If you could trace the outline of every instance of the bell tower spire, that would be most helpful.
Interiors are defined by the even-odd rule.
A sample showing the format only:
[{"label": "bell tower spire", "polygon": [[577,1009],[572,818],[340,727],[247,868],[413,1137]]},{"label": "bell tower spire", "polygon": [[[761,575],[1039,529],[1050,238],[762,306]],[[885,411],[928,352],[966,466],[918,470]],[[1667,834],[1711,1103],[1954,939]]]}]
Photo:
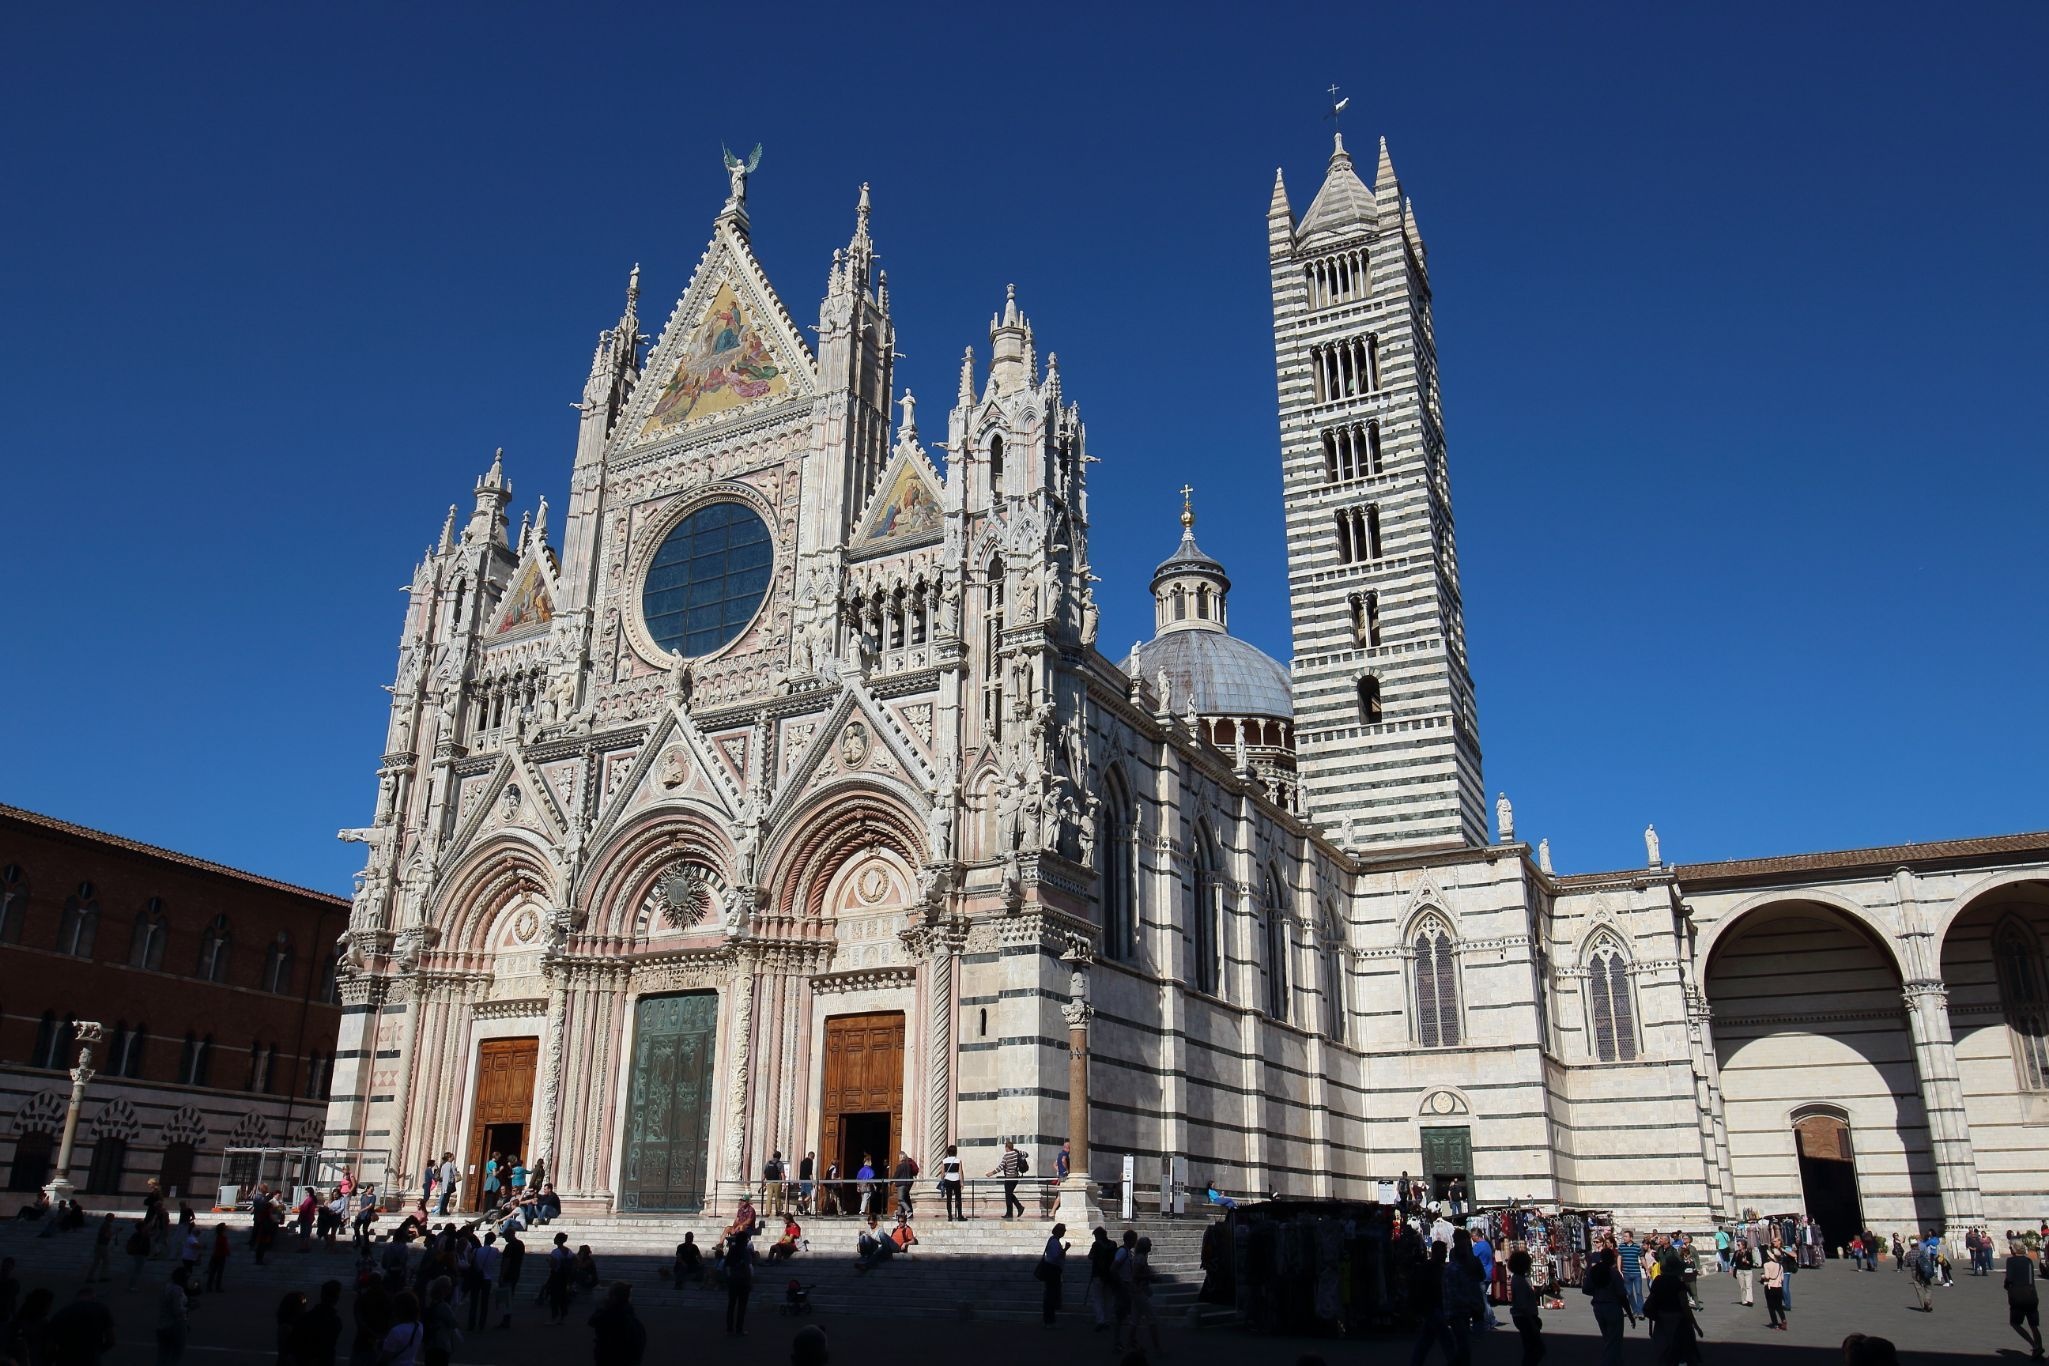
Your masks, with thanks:
[{"label": "bell tower spire", "polygon": [[1373,188],[1363,182],[1336,132],[1325,178],[1299,224],[1292,224],[1277,180],[1268,223],[1293,634],[1296,740],[1305,812],[1329,829],[1350,828],[1353,844],[1380,849],[1488,842],[1474,689],[1467,658],[1428,288],[1419,243],[1383,139]]}]

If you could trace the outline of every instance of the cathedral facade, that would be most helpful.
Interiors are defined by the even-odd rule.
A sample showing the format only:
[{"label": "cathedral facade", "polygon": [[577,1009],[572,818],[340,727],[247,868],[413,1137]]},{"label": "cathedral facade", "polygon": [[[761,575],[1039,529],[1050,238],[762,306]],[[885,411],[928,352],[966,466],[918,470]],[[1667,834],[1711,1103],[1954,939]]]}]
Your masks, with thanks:
[{"label": "cathedral facade", "polygon": [[326,1143],[391,1153],[393,1181],[444,1149],[542,1156],[570,1207],[652,1213],[727,1206],[770,1154],[930,1159],[956,1141],[977,1173],[1012,1139],[1045,1171],[1063,1139],[1098,1177],[1176,1157],[1227,1190],[1361,1196],[1405,1171],[1489,1202],[1515,1198],[1694,1226],[1739,1209],[1812,1210],[1829,1226],[2006,1222],[2040,1213],[2049,1122],[2049,835],[1674,868],[1648,832],[1641,868],[1560,876],[1482,788],[1423,237],[1383,145],[1370,187],[1341,144],[1299,219],[1277,174],[1267,216],[1294,658],[1284,665],[1229,634],[1227,568],[1199,549],[1192,507],[1153,579],[1156,633],[1119,660],[1099,649],[1085,426],[1013,294],[966,356],[939,443],[895,388],[888,279],[875,269],[865,186],[808,343],[750,249],[743,163],[693,278],[648,349],[634,278],[621,319],[601,334],[584,393],[558,554],[545,501],[510,531],[511,485],[495,460],[413,574],[375,809],[343,951],[343,1018]]}]

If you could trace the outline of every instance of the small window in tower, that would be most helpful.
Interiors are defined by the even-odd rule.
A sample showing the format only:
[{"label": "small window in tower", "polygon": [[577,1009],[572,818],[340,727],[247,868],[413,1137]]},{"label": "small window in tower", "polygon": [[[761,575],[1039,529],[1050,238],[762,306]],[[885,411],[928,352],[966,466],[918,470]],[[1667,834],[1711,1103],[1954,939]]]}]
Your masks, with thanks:
[{"label": "small window in tower", "polygon": [[1181,621],[1186,619],[1187,607],[1185,592],[1182,588],[1176,587],[1172,592],[1173,616],[1174,621]]},{"label": "small window in tower", "polygon": [[991,438],[989,458],[992,487],[1003,476],[1003,443],[1000,435]]},{"label": "small window in tower", "polygon": [[1364,558],[1377,559],[1382,556],[1382,545],[1380,516],[1377,504],[1371,504],[1366,507],[1364,517],[1364,543],[1365,551]]},{"label": "small window in tower", "polygon": [[1370,392],[1377,392],[1381,387],[1381,377],[1378,353],[1377,336],[1368,336],[1365,341],[1365,376]]},{"label": "small window in tower", "polygon": [[1362,724],[1377,724],[1383,719],[1383,710],[1380,683],[1376,677],[1368,674],[1360,679],[1357,687],[1360,717]]},{"label": "small window in tower", "polygon": [[1327,482],[1336,482],[1340,479],[1338,449],[1338,435],[1336,431],[1328,429],[1322,433],[1326,478]]},{"label": "small window in tower", "polygon": [[1369,591],[1365,596],[1364,602],[1365,616],[1365,643],[1369,646],[1379,646],[1382,642],[1380,615],[1380,607],[1377,591]]},{"label": "small window in tower", "polygon": [[1198,586],[1196,594],[1196,615],[1198,619],[1208,620],[1210,614],[1210,592],[1207,586]]},{"label": "small window in tower", "polygon": [[1383,472],[1383,464],[1380,425],[1377,420],[1366,424],[1366,458],[1367,472],[1377,476]]}]

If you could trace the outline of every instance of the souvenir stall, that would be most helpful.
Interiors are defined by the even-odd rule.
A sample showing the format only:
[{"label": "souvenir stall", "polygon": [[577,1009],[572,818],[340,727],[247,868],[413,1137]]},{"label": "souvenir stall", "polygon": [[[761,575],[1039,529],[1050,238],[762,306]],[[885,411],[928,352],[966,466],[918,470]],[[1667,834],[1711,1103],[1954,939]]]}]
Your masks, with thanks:
[{"label": "souvenir stall", "polygon": [[1477,1211],[1465,1220],[1468,1228],[1477,1232],[1483,1228],[1495,1251],[1495,1270],[1488,1294],[1497,1305],[1509,1302],[1507,1258],[1515,1249],[1527,1250],[1532,1256],[1531,1282],[1540,1294],[1555,1296],[1560,1287],[1580,1285],[1598,1247],[1613,1236],[1614,1222],[1611,1212],[1573,1209],[1548,1212],[1529,1205],[1514,1204],[1504,1207]]},{"label": "souvenir stall", "polygon": [[[1250,1324],[1263,1331],[1298,1334],[1351,1333],[1393,1322],[1403,1311],[1406,1295],[1393,1253],[1395,1213],[1376,1202],[1281,1200],[1241,1205],[1226,1212],[1222,1224],[1205,1236],[1205,1249],[1219,1252],[1228,1243],[1235,1302]],[[1216,1275],[1206,1278],[1214,1288]]]},{"label": "souvenir stall", "polygon": [[1768,1250],[1777,1245],[1794,1251],[1801,1269],[1818,1268],[1827,1252],[1821,1229],[1802,1214],[1792,1213],[1760,1215],[1754,1210],[1745,1209],[1742,1219],[1726,1226],[1733,1239],[1747,1239],[1752,1249]]}]

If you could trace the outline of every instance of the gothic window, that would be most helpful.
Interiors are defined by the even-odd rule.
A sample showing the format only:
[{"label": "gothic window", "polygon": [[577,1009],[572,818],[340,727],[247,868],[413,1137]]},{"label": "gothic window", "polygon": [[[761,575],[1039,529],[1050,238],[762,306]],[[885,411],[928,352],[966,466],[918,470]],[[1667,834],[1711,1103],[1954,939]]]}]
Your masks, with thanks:
[{"label": "gothic window", "polygon": [[93,886],[89,882],[81,883],[74,894],[67,898],[59,926],[58,951],[74,957],[91,958],[93,950],[99,911]]},{"label": "gothic window", "polygon": [[305,1095],[307,1099],[324,1100],[330,1097],[333,1065],[333,1057],[317,1051],[310,1055],[307,1062]]},{"label": "gothic window", "polygon": [[186,1085],[203,1086],[208,1084],[213,1040],[211,1034],[201,1037],[189,1031],[186,1037],[178,1077],[179,1082]]},{"label": "gothic window", "polygon": [[338,944],[333,952],[325,957],[319,998],[328,1005],[340,1005],[339,984],[339,968],[344,950]]},{"label": "gothic window", "polygon": [[1599,1061],[1633,1061],[1638,1053],[1628,960],[1620,945],[1611,939],[1604,938],[1596,944],[1587,961],[1588,1018],[1593,1054]]},{"label": "gothic window", "polygon": [[266,1047],[259,1041],[252,1044],[250,1051],[249,1076],[246,1090],[254,1092],[269,1091],[271,1067],[275,1054],[275,1044]]},{"label": "gothic window", "polygon": [[1003,476],[1003,460],[1004,450],[1002,438],[998,435],[991,438],[989,456],[991,491],[993,497]]},{"label": "gothic window", "polygon": [[1383,464],[1380,425],[1376,419],[1367,423],[1364,428],[1365,444],[1364,461],[1365,473],[1378,476],[1383,472]]},{"label": "gothic window", "polygon": [[1378,724],[1383,718],[1384,711],[1379,680],[1370,674],[1359,678],[1357,689],[1360,722],[1366,725]]},{"label": "gothic window", "polygon": [[1221,856],[1206,825],[1197,825],[1195,854],[1196,868],[1195,901],[1192,929],[1195,984],[1198,991],[1218,995],[1221,990],[1225,887]]},{"label": "gothic window", "polygon": [[1290,939],[1286,909],[1277,879],[1269,869],[1264,881],[1265,958],[1266,962],[1267,1012],[1271,1018],[1281,1021],[1289,1020],[1290,988],[1288,969]]},{"label": "gothic window", "polygon": [[160,970],[168,931],[161,901],[153,896],[137,914],[131,945],[130,966],[150,970]]},{"label": "gothic window", "polygon": [[107,1071],[112,1075],[136,1079],[142,1075],[143,1056],[146,1039],[146,1027],[139,1023],[131,1029],[123,1022],[116,1027],[108,1056]]},{"label": "gothic window", "polygon": [[1185,620],[1187,615],[1186,594],[1182,587],[1177,586],[1172,592],[1172,614],[1175,621]]},{"label": "gothic window", "polygon": [[1410,942],[1417,1041],[1425,1047],[1449,1047],[1459,1045],[1461,1036],[1456,965],[1457,944],[1446,924],[1432,915],[1419,924]]},{"label": "gothic window", "polygon": [[982,668],[983,719],[992,739],[1001,739],[1003,716],[1001,638],[1005,621],[1005,585],[1003,563],[1000,556],[992,555],[984,567]]},{"label": "gothic window", "polygon": [[1325,1036],[1335,1042],[1343,1042],[1346,1036],[1347,1004],[1345,998],[1344,940],[1340,923],[1334,907],[1326,905],[1324,912],[1325,941],[1322,951],[1322,989]]},{"label": "gothic window", "polygon": [[0,943],[20,943],[27,910],[28,890],[24,871],[17,865],[10,865],[0,868]]},{"label": "gothic window", "polygon": [[1368,504],[1364,511],[1364,547],[1361,558],[1370,559],[1379,559],[1382,555],[1382,541],[1380,512],[1377,504]]},{"label": "gothic window", "polygon": [[1133,810],[1119,775],[1113,770],[1107,774],[1098,819],[1097,847],[1102,851],[1102,885],[1105,955],[1112,960],[1130,961],[1135,954],[1137,939],[1135,852],[1132,836]]},{"label": "gothic window", "polygon": [[1371,647],[1381,645],[1380,607],[1377,590],[1351,593],[1349,600],[1353,641],[1355,645]]},{"label": "gothic window", "polygon": [[202,933],[196,973],[201,979],[216,982],[225,982],[227,975],[230,941],[228,922],[224,914],[217,914]]},{"label": "gothic window", "polygon": [[278,994],[289,994],[291,987],[292,965],[292,951],[289,931],[281,930],[267,951],[261,989]]},{"label": "gothic window", "polygon": [[68,1018],[60,1022],[54,1011],[47,1010],[41,1015],[31,1064],[36,1067],[55,1070],[69,1065],[64,1061],[63,1041],[71,1031],[71,1023]]},{"label": "gothic window", "polygon": [[2049,1090],[2049,984],[2045,984],[2042,948],[2034,933],[2022,922],[2012,918],[1999,927],[1992,942],[2002,1010],[2013,1038],[2017,1070],[2022,1089],[2033,1091]]}]

